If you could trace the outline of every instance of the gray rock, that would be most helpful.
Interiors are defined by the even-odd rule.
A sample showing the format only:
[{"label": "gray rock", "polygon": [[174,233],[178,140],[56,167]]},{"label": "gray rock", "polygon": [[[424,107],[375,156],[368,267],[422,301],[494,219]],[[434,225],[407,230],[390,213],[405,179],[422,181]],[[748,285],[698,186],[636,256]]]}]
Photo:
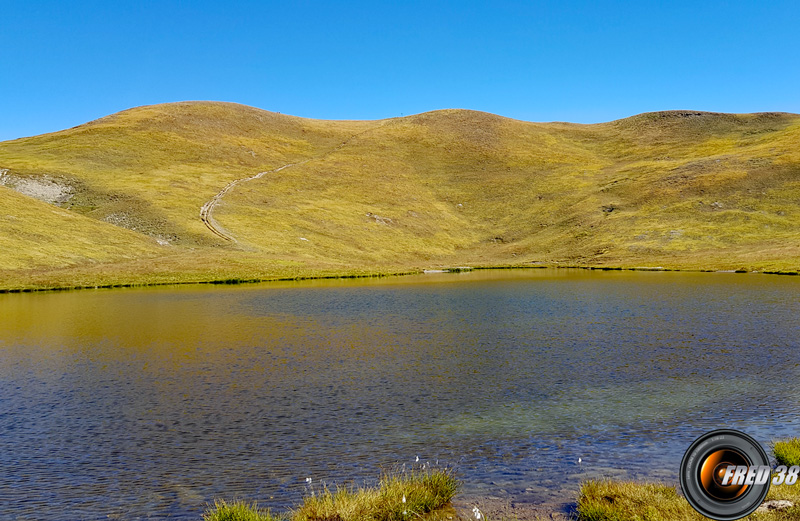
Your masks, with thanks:
[{"label": "gray rock", "polygon": [[782,510],[790,508],[794,506],[792,502],[787,500],[773,500],[762,503],[755,512],[768,512],[778,510]]}]

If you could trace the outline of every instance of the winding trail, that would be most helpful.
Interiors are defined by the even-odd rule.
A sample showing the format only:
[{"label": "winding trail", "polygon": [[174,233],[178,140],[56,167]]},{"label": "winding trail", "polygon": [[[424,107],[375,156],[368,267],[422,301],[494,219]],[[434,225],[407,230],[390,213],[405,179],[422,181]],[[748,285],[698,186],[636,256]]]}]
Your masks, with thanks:
[{"label": "winding trail", "polygon": [[341,149],[353,139],[363,134],[383,125],[386,121],[382,121],[379,125],[370,128],[351,136],[334,148],[318,156],[293,163],[289,163],[271,170],[259,172],[253,176],[237,179],[228,183],[225,187],[202,206],[200,210],[200,218],[209,230],[224,240],[235,243],[237,242],[233,235],[216,221],[213,216],[213,210],[226,194],[239,184],[260,178],[268,174],[275,173],[290,167],[297,166],[307,163],[314,160],[321,160]]},{"label": "winding trail", "polygon": [[223,227],[214,219],[213,214],[214,208],[228,192],[241,183],[260,178],[268,174],[278,172],[287,168],[305,163],[312,159],[308,159],[300,162],[287,164],[272,170],[260,172],[253,176],[237,179],[229,183],[219,192],[203,205],[200,210],[200,218],[209,230],[221,238],[231,242],[237,242],[231,233]]}]

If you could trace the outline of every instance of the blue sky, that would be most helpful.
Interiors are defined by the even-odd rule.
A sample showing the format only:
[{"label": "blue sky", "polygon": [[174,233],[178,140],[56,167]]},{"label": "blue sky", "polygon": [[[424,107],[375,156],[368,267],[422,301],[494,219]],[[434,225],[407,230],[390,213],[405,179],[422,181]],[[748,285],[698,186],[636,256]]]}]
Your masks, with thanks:
[{"label": "blue sky", "polygon": [[601,122],[654,110],[689,109],[727,112],[800,111],[800,1],[715,2],[583,1],[522,2],[416,1],[401,2],[73,1],[0,1],[0,141],[59,130],[138,105],[196,99],[230,101],[299,116],[327,119],[379,119],[445,108],[469,108],[529,121]]}]

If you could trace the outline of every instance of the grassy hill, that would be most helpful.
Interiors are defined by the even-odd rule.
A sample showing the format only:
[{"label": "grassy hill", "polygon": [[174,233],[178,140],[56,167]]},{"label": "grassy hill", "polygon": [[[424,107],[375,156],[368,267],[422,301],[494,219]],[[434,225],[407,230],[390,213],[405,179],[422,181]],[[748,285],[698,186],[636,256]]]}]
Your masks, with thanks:
[{"label": "grassy hill", "polygon": [[229,103],[187,102],[130,109],[65,131],[0,143],[0,289],[243,279],[406,271],[456,265],[489,266],[530,264],[797,271],[800,264],[800,115],[778,113],[736,115],[685,111],[650,113],[604,124],[529,123],[473,111],[447,110],[379,121],[320,121],[293,117]]}]

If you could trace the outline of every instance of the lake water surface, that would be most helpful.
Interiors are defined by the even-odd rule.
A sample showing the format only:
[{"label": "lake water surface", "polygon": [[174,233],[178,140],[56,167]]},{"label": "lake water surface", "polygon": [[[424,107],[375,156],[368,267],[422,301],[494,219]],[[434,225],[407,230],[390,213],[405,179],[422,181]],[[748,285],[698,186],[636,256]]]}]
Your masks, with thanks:
[{"label": "lake water surface", "polygon": [[698,435],[716,428],[739,428],[766,446],[774,439],[800,433],[800,278],[749,274],[618,272],[571,270],[502,270],[383,279],[223,287],[212,286],[0,295],[0,519],[197,519],[213,498],[241,498],[280,510],[293,506],[311,485],[374,482],[381,470],[430,463],[454,467],[464,482],[463,497],[496,496],[535,503],[564,501],[586,477],[603,476],[676,482],[681,455]]}]

